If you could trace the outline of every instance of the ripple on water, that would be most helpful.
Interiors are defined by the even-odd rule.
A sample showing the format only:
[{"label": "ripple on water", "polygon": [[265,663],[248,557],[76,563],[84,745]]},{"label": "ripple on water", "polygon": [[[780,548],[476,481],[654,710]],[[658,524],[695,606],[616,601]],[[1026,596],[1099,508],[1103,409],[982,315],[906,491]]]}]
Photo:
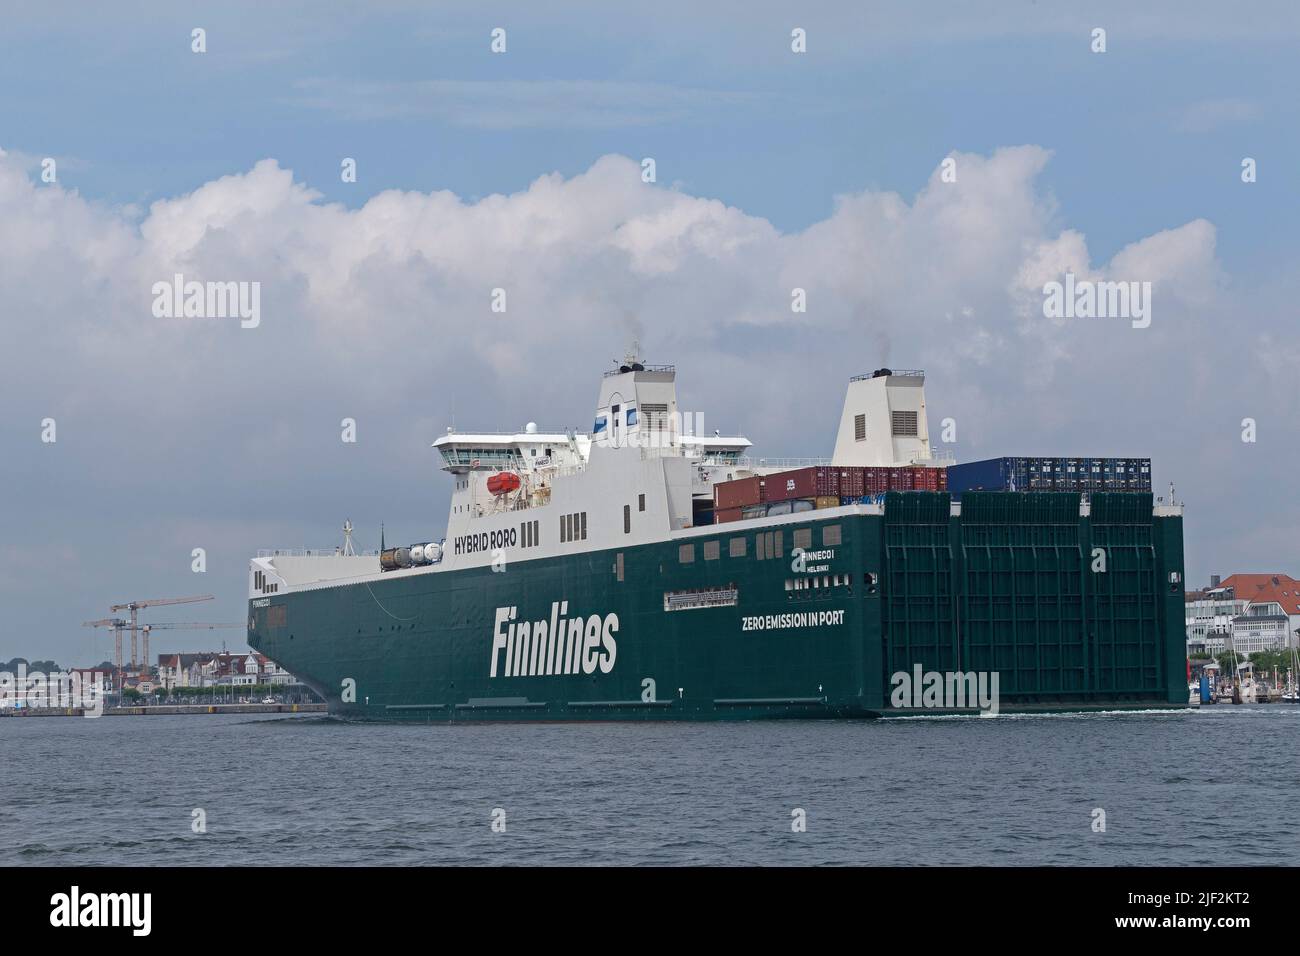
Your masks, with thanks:
[{"label": "ripple on water", "polygon": [[[1245,863],[1288,863],[1300,852],[1300,825],[1287,822],[1299,796],[1300,708],[1272,706],[1140,713],[1127,712],[888,721],[691,724],[386,725],[318,717],[240,719],[178,716],[106,721],[30,720],[5,723],[6,771],[0,778],[0,824],[11,837],[0,848],[0,863],[80,865],[150,863],[214,865],[483,864],[635,865],[716,864],[1205,864],[1202,820],[1228,818],[1242,831],[1270,834]],[[1227,753],[1251,774],[1207,763],[1203,755]],[[148,764],[149,778],[126,778],[113,767]],[[1106,811],[1106,833],[1092,832],[1093,808]],[[204,811],[206,833],[191,831],[196,808]],[[804,810],[806,833],[791,828],[795,809]],[[504,811],[504,832],[493,832],[496,810]]]}]

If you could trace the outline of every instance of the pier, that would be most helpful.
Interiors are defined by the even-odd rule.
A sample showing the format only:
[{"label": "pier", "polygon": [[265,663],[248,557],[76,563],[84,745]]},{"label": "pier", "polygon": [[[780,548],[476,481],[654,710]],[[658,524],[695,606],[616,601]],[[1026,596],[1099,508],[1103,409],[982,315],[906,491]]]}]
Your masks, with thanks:
[{"label": "pier", "polygon": [[[324,713],[328,710],[324,703],[271,704],[255,703],[215,703],[209,704],[175,705],[137,705],[105,707],[101,716],[139,716],[237,714],[305,714]],[[86,708],[20,708],[0,710],[0,717],[81,717],[86,716]]]}]

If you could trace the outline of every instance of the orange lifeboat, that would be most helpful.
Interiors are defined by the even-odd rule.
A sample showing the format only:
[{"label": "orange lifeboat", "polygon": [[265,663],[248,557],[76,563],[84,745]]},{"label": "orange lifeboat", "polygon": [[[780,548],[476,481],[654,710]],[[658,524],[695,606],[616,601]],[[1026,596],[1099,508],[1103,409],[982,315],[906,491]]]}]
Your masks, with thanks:
[{"label": "orange lifeboat", "polygon": [[491,475],[487,480],[486,485],[487,489],[492,495],[497,496],[508,494],[519,489],[521,485],[521,480],[518,474],[510,472],[502,472]]}]

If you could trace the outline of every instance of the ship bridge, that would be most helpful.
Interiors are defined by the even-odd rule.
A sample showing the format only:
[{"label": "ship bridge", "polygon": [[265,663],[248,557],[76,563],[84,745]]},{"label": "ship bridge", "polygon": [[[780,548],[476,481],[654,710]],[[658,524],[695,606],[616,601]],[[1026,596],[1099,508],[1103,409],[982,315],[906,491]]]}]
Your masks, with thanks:
[{"label": "ship bridge", "polygon": [[589,457],[591,438],[570,429],[540,429],[536,423],[530,422],[519,432],[492,432],[488,431],[458,432],[451,428],[433,443],[443,458],[442,469],[454,474],[464,474],[476,470],[526,472],[553,467],[571,468],[583,466]]},{"label": "ship bridge", "polygon": [[[587,435],[570,428],[541,430],[534,422],[515,432],[449,430],[432,444],[442,456],[442,469],[455,476],[449,526],[552,504],[558,485],[565,485],[566,495],[596,498],[612,493],[619,482],[608,480],[615,473],[629,474],[652,460],[674,461],[673,473],[682,475],[683,490],[674,492],[672,527],[691,524],[698,503],[712,500],[711,482],[736,476],[752,443],[744,436],[725,436],[716,430],[706,435],[702,415],[678,410],[674,365],[645,365],[632,353],[603,375],[591,431]],[[605,477],[590,481],[593,465]]]}]

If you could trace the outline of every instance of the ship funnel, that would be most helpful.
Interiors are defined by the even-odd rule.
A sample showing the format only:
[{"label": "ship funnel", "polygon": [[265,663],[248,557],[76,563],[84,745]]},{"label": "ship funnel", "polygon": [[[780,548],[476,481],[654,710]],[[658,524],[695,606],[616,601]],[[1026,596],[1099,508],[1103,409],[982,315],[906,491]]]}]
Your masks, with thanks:
[{"label": "ship funnel", "polygon": [[883,368],[850,379],[844,402],[832,464],[842,466],[898,466],[931,459],[924,392],[924,372],[919,370],[894,370]]},{"label": "ship funnel", "polygon": [[678,449],[681,431],[675,386],[675,370],[673,366],[647,366],[634,354],[629,354],[624,361],[603,377],[597,403],[592,435],[593,449],[629,447]]}]

